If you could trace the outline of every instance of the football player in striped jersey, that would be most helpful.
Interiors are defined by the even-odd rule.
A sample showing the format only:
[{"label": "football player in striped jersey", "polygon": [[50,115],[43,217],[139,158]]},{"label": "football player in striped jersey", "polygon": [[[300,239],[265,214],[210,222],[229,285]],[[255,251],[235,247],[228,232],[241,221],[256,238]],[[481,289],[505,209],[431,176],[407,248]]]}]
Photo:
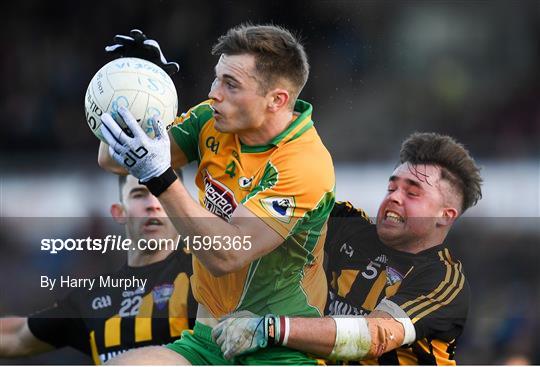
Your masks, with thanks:
[{"label": "football player in striped jersey", "polygon": [[[124,279],[134,276],[146,279],[145,286],[129,289],[121,287],[96,287],[91,290],[80,288],[74,290],[58,301],[51,307],[27,317],[10,317],[0,319],[0,358],[31,356],[66,346],[70,346],[90,356],[95,364],[101,364],[129,349],[151,345],[160,345],[172,342],[191,326],[188,311],[190,307],[194,316],[196,303],[190,289],[189,278],[192,273],[191,256],[181,250],[175,251],[173,247],[155,250],[134,249],[128,250],[126,264],[118,271],[108,274],[115,278]],[[156,197],[132,176],[119,176],[120,202],[111,206],[111,213],[115,221],[125,226],[127,236],[135,242],[140,239],[177,239],[177,232]]]},{"label": "football player in striped jersey", "polygon": [[481,198],[481,179],[478,167],[463,146],[449,137],[431,133],[415,133],[402,146],[399,165],[389,177],[387,193],[379,207],[375,227],[366,215],[345,202],[334,207],[325,246],[328,256],[329,299],[326,307],[330,317],[314,319],[306,318],[289,318],[279,315],[268,315],[261,317],[246,313],[233,315],[223,320],[213,331],[214,338],[229,359],[269,345],[284,345],[333,360],[361,361],[368,364],[455,364],[454,353],[456,340],[462,332],[467,316],[469,304],[469,288],[460,262],[453,257],[445,241],[448,232],[457,218]]}]

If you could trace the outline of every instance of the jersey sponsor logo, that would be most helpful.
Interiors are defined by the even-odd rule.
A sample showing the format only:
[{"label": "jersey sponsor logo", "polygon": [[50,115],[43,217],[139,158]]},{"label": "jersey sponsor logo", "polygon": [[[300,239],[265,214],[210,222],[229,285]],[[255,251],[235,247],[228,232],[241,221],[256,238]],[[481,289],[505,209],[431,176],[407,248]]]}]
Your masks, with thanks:
[{"label": "jersey sponsor logo", "polygon": [[211,150],[214,154],[217,154],[218,152],[220,143],[218,142],[214,136],[210,136],[206,139],[205,144],[205,146]]},{"label": "jersey sponsor logo", "polygon": [[112,305],[112,301],[110,296],[108,295],[106,296],[100,296],[93,299],[91,304],[92,308],[92,309],[96,310],[106,308]]},{"label": "jersey sponsor logo", "polygon": [[157,309],[162,310],[165,306],[173,293],[174,289],[174,288],[173,284],[167,283],[169,284],[165,284],[154,287],[152,290],[153,298],[155,306],[156,304]]},{"label": "jersey sponsor logo", "polygon": [[346,255],[351,259],[354,254],[354,249],[349,245],[345,242],[340,248],[340,252],[345,254]]},{"label": "jersey sponsor logo", "polygon": [[248,178],[244,176],[243,176],[239,178],[238,182],[241,189],[249,190],[251,187],[253,181],[253,177]]},{"label": "jersey sponsor logo", "polygon": [[205,171],[204,178],[205,191],[204,204],[207,210],[220,217],[228,221],[230,221],[232,214],[238,205],[235,199],[233,192],[226,186],[212,177],[208,171]]},{"label": "jersey sponsor logo", "polygon": [[346,302],[331,291],[329,291],[328,313],[331,315],[367,315],[368,313],[363,309],[352,305]]},{"label": "jersey sponsor logo", "polygon": [[269,213],[275,218],[284,223],[289,223],[294,213],[295,206],[295,202],[294,197],[268,197],[259,200],[265,210]]}]

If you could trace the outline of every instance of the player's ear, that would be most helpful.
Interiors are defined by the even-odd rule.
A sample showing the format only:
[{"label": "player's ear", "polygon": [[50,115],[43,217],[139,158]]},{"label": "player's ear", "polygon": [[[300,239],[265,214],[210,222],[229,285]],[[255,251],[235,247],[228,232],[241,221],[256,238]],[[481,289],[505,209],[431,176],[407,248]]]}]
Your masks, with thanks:
[{"label": "player's ear", "polygon": [[123,205],[119,203],[114,203],[116,204],[111,205],[110,211],[111,215],[115,221],[119,224],[126,224],[127,220],[125,212],[124,207]]},{"label": "player's ear", "polygon": [[446,207],[448,208],[443,208],[442,216],[438,219],[438,224],[442,226],[448,226],[452,225],[459,215],[459,211],[455,208],[451,207]]},{"label": "player's ear", "polygon": [[268,97],[269,95],[269,102],[268,107],[271,112],[275,112],[287,106],[289,102],[290,98],[289,92],[285,89],[281,88],[275,88],[269,92]]}]

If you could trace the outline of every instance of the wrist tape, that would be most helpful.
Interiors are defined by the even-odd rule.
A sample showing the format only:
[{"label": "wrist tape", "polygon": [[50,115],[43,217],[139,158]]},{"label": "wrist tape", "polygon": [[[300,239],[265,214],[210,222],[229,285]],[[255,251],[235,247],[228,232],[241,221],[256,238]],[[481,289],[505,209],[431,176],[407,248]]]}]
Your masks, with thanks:
[{"label": "wrist tape", "polygon": [[329,357],[332,360],[355,360],[360,359],[366,356],[370,350],[371,344],[371,336],[366,318],[360,316],[354,317],[348,317],[332,316],[336,324],[336,337],[333,349]]},{"label": "wrist tape", "polygon": [[138,181],[139,183],[145,185],[148,189],[154,196],[158,197],[173,183],[178,179],[177,175],[170,166],[166,171],[159,176],[151,178],[151,179],[145,182]]},{"label": "wrist tape", "polygon": [[289,318],[284,316],[276,316],[270,314],[265,317],[266,327],[267,333],[268,345],[280,346],[278,345],[286,346],[287,344],[289,332]]}]

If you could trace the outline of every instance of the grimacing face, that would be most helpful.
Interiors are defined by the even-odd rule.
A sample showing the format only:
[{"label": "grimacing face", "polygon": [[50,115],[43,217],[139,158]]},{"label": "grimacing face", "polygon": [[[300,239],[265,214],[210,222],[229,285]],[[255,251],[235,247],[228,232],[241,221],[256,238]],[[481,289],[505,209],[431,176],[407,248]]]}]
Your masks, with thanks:
[{"label": "grimacing face", "polygon": [[395,248],[406,248],[439,240],[443,225],[447,226],[457,215],[457,210],[451,206],[445,196],[451,195],[449,183],[441,179],[441,172],[440,167],[433,165],[413,165],[406,162],[396,168],[389,179],[387,192],[379,208],[377,216],[377,232],[383,243]]},{"label": "grimacing face", "polygon": [[139,184],[137,179],[131,175],[127,177],[126,182],[122,190],[122,199],[123,197],[122,212],[123,220],[126,225],[127,234],[134,240],[142,238],[149,239],[153,238],[156,239],[167,238],[176,239],[177,232],[157,198],[149,192],[145,185]]},{"label": "grimacing face", "polygon": [[233,55],[228,55],[222,54],[215,68],[215,78],[212,84],[208,97],[214,101],[213,105],[215,121],[215,127],[218,131],[232,133],[243,133],[255,130],[263,124],[267,101],[266,97],[261,94],[260,90],[260,86],[255,69],[255,56],[247,54]]}]

